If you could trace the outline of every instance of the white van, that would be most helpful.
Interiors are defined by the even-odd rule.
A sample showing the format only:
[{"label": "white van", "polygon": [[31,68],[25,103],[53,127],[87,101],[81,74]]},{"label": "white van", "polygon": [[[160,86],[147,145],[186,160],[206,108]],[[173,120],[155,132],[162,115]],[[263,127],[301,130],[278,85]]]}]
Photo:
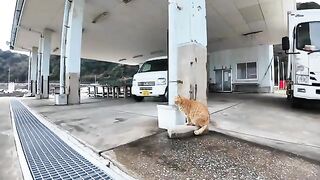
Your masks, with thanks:
[{"label": "white van", "polygon": [[135,100],[139,102],[143,100],[145,96],[146,97],[161,97],[165,100],[167,100],[168,88],[167,78],[168,72],[168,59],[165,55],[164,57],[159,57],[147,60],[141,67],[138,72],[134,75],[133,79],[132,88],[132,94]]}]

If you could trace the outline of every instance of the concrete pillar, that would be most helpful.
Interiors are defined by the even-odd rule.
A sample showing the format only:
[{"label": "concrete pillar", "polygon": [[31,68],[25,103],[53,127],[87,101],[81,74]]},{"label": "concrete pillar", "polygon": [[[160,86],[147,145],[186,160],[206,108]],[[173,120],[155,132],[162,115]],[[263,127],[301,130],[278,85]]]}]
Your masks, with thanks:
[{"label": "concrete pillar", "polygon": [[273,93],[274,93],[275,85],[275,65],[274,67],[275,61],[273,51],[273,46],[271,46],[272,52],[270,52],[272,55],[271,60],[272,58],[271,67],[271,73],[270,88],[270,92]]},{"label": "concrete pillar", "polygon": [[206,67],[207,57],[207,39],[206,4],[205,0],[190,0],[186,1],[178,0],[169,0],[169,92],[168,97],[169,103],[169,107],[158,106],[158,112],[165,112],[171,116],[166,117],[159,114],[159,122],[163,116],[164,119],[171,118],[170,123],[175,122],[174,125],[179,125],[184,123],[185,119],[175,106],[174,101],[175,97],[179,95],[189,98],[194,98],[204,104],[207,104],[207,71]]},{"label": "concrete pillar", "polygon": [[38,52],[37,63],[37,85],[36,98],[39,99],[41,98],[42,86],[41,68],[42,58],[42,47],[43,41],[43,37],[42,35],[40,36]]},{"label": "concrete pillar", "polygon": [[38,65],[37,67],[38,63],[38,55],[37,57],[38,52],[38,48],[36,47],[32,47],[31,56],[31,69],[30,73],[31,87],[31,96],[35,96],[37,87],[37,77]]},{"label": "concrete pillar", "polygon": [[32,59],[31,54],[31,50],[29,54],[28,69],[28,79],[27,84],[28,82],[27,86],[29,95],[30,93],[31,95],[31,63]]},{"label": "concrete pillar", "polygon": [[82,34],[83,22],[83,17],[85,2],[84,0],[77,0],[72,2],[71,7],[70,7],[68,23],[69,28],[67,33],[66,46],[66,51],[65,74],[65,78],[66,82],[65,84],[66,88],[67,100],[68,104],[80,104],[80,77],[81,55]]},{"label": "concrete pillar", "polygon": [[60,91],[60,95],[56,97],[56,104],[65,104],[65,95],[67,98],[67,104],[80,104],[80,76],[81,54],[82,31],[83,13],[85,4],[85,0],[77,0],[71,2],[67,0],[65,1],[64,27],[62,27],[62,35],[61,50],[62,58],[61,56],[60,77],[60,88],[65,89]]},{"label": "concrete pillar", "polygon": [[48,29],[45,29],[43,33],[43,41],[41,50],[42,50],[41,56],[42,54],[41,63],[41,78],[42,82],[41,93],[42,96],[40,97],[45,99],[49,98],[49,81],[50,65],[51,47],[51,42],[52,30]]},{"label": "concrete pillar", "polygon": [[[207,103],[206,96],[207,72],[206,68],[207,56],[207,42],[206,11],[205,0],[193,0],[187,1],[169,0],[169,105],[174,105],[174,98],[178,95],[189,97],[190,85],[192,85],[195,89],[191,89],[199,101],[205,104]],[[197,90],[195,88],[197,84]]]}]

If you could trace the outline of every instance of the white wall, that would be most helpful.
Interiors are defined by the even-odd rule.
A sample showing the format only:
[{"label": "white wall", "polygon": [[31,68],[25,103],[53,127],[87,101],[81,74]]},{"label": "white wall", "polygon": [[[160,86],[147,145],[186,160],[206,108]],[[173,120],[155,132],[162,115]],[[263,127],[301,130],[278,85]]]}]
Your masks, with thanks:
[{"label": "white wall", "polygon": [[[209,82],[213,84],[215,80],[214,73],[214,69],[221,69],[224,67],[228,68],[232,67],[232,83],[246,83],[250,82],[259,84],[259,88],[270,88],[271,93],[273,90],[274,82],[274,78],[272,72],[273,67],[273,62],[268,70],[269,63],[273,60],[273,45],[259,45],[259,46],[243,48],[226,50],[214,52],[209,54],[209,58],[208,62],[209,68]],[[257,62],[257,68],[258,80],[237,80],[237,73],[236,71],[238,63],[244,63],[247,62]],[[268,73],[265,75],[266,71]]]}]

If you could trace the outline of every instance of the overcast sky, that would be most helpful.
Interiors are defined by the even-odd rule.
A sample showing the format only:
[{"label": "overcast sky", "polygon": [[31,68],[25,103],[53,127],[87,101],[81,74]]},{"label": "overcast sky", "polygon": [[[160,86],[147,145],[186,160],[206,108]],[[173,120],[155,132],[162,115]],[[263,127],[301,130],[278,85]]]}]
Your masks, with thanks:
[{"label": "overcast sky", "polygon": [[8,50],[9,49],[7,45],[6,46],[6,41],[10,41],[10,36],[12,23],[15,5],[16,0],[0,0],[0,49],[4,50]]},{"label": "overcast sky", "polygon": [[[8,50],[10,48],[6,45],[6,41],[10,41],[10,37],[11,29],[12,24],[13,16],[15,5],[16,0],[0,0],[0,49],[4,50]],[[320,4],[320,0],[297,0],[297,2],[308,2],[312,1],[316,2]]]}]

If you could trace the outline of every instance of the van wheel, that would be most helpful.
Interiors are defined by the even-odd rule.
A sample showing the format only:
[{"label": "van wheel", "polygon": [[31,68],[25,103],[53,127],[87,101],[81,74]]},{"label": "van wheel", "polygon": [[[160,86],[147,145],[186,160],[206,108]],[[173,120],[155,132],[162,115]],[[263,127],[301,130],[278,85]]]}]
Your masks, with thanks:
[{"label": "van wheel", "polygon": [[165,94],[161,96],[162,101],[164,102],[168,102],[168,93],[166,88]]},{"label": "van wheel", "polygon": [[144,97],[140,96],[136,96],[134,95],[133,97],[136,102],[140,102],[144,100]]}]

